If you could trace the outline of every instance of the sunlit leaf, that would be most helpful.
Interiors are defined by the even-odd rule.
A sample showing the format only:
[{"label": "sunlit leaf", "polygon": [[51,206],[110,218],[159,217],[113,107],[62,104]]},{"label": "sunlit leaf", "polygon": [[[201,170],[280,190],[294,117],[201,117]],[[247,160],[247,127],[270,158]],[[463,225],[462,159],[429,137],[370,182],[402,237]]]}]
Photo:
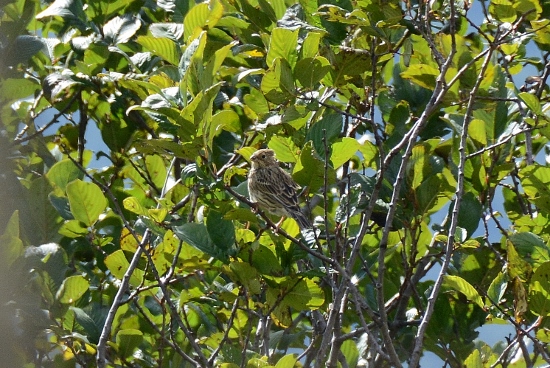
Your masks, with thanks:
[{"label": "sunlit leaf", "polygon": [[274,28],[271,35],[269,49],[266,59],[268,66],[273,66],[274,62],[278,57],[284,60],[292,67],[296,64],[297,56],[297,50],[298,30],[290,31],[292,30],[281,28]]},{"label": "sunlit leaf", "polygon": [[297,161],[299,148],[295,145],[291,138],[289,137],[274,136],[269,142],[268,147],[274,151],[278,160],[281,162],[293,163]]},{"label": "sunlit leaf", "polygon": [[544,316],[550,315],[550,262],[545,262],[535,269],[535,271],[530,281],[529,294],[529,306],[531,311],[537,315]]},{"label": "sunlit leaf", "polygon": [[[122,280],[130,265],[124,254],[123,250],[118,250],[113,253],[109,255],[105,258],[105,264],[114,277],[120,280]],[[135,269],[132,274],[130,278],[130,284],[135,287],[141,284],[143,277],[143,271],[139,269]]]},{"label": "sunlit leaf", "polygon": [[404,71],[400,75],[405,79],[407,79],[420,86],[429,89],[433,88],[435,85],[435,79],[440,73],[438,69],[430,65],[424,64],[415,64],[410,66]]},{"label": "sunlit leaf", "polygon": [[483,362],[479,350],[476,349],[471,353],[465,361],[464,363],[464,367],[467,368],[483,368]]},{"label": "sunlit leaf", "polygon": [[297,361],[297,359],[294,354],[288,354],[283,357],[276,363],[275,368],[294,368]]},{"label": "sunlit leaf", "polygon": [[265,74],[262,79],[261,86],[261,90],[267,100],[277,104],[287,101],[295,94],[295,87],[291,68],[288,62],[284,59],[280,58],[276,58],[273,63],[272,67]]},{"label": "sunlit leaf", "polygon": [[104,25],[103,29],[103,33],[107,42],[114,45],[128,42],[133,35],[137,32],[141,26],[141,23],[138,18],[126,15],[122,17],[114,17]]},{"label": "sunlit leaf", "polygon": [[332,150],[330,159],[334,168],[337,169],[352,158],[357,152],[359,148],[360,144],[357,140],[352,138],[345,137],[340,141],[335,143],[331,146]]},{"label": "sunlit leaf", "polygon": [[151,36],[140,36],[137,38],[137,42],[145,47],[154,54],[160,56],[165,60],[173,65],[178,65],[180,61],[181,56],[181,52],[178,46],[174,41],[167,38],[158,38]]},{"label": "sunlit leaf", "polygon": [[66,304],[72,304],[82,297],[86,291],[88,291],[90,285],[88,281],[84,276],[80,275],[74,275],[76,276],[71,276],[65,279],[62,284],[56,295],[56,299],[61,303]]},{"label": "sunlit leaf", "polygon": [[483,301],[480,295],[472,285],[462,278],[458,276],[446,275],[444,279],[443,285],[449,288],[457,291],[463,294],[469,300],[473,302],[483,309],[484,305]]}]

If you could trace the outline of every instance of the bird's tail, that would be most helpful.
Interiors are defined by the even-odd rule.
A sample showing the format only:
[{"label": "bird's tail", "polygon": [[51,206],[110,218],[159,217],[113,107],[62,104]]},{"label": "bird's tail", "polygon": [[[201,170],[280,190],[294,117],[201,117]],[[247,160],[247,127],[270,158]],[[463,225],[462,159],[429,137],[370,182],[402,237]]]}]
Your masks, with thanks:
[{"label": "bird's tail", "polygon": [[312,225],[308,218],[305,215],[305,214],[298,210],[297,211],[293,211],[291,215],[296,221],[301,229],[307,229],[312,228]]}]

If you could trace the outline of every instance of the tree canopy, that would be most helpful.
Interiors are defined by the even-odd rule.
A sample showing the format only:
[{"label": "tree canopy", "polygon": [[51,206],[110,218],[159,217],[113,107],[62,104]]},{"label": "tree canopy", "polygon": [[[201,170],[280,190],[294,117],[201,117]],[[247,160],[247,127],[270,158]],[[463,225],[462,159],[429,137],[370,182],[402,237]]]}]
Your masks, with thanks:
[{"label": "tree canopy", "polygon": [[[517,367],[550,364],[550,188],[550,169],[545,165],[549,141],[550,3],[536,0],[461,1],[329,0],[93,0],[4,0],[0,2],[0,187],[0,273],[3,365],[33,367],[416,367],[427,357],[449,367]],[[258,211],[249,199],[246,182],[250,156],[259,148],[270,148],[301,188],[301,203],[315,228],[301,231],[292,218],[276,228],[277,217]],[[480,326],[508,324],[514,332],[492,347],[478,338]]]}]

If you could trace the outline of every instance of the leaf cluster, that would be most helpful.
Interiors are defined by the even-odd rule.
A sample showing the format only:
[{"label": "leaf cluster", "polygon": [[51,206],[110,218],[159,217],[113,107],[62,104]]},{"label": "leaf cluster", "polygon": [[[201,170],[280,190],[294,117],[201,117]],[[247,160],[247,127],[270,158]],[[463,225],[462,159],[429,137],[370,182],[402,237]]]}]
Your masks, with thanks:
[{"label": "leaf cluster", "polygon": [[[479,2],[453,1],[412,2],[365,0],[356,1],[174,0],[56,1],[11,0],[0,2],[0,168],[1,290],[0,324],[13,339],[0,342],[8,350],[7,365],[50,367],[307,367],[418,366],[428,351],[449,367],[505,366],[550,364],[547,346],[550,309],[549,266],[550,170],[543,164],[550,136],[548,86],[550,51],[549,4],[536,0]],[[302,189],[300,199],[315,228],[301,230],[292,218],[275,225],[279,219],[256,209],[248,199],[246,180],[250,156],[259,148],[270,148]],[[480,326],[510,325],[515,332],[492,347],[478,339]],[[518,79],[527,66],[536,72],[522,85]]]}]

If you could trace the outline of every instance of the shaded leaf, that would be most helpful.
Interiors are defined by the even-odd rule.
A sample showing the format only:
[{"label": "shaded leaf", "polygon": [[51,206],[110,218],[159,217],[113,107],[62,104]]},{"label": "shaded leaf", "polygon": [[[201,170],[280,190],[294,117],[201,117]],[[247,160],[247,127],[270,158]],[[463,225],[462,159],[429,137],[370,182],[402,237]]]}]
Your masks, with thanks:
[{"label": "shaded leaf", "polygon": [[91,226],[98,220],[99,216],[105,209],[107,205],[107,200],[101,190],[96,184],[82,181],[78,179],[66,185],[67,195],[72,213],[75,219],[82,222],[87,226]]},{"label": "shaded leaf", "polygon": [[205,253],[221,260],[227,260],[227,254],[217,247],[210,237],[206,226],[202,224],[192,223],[188,223],[173,228],[174,234],[180,239]]},{"label": "shaded leaf", "polygon": [[132,329],[123,329],[118,332],[116,336],[116,343],[118,347],[118,352],[124,357],[130,357],[133,353],[136,348],[140,345],[143,340],[143,334],[140,330]]}]

